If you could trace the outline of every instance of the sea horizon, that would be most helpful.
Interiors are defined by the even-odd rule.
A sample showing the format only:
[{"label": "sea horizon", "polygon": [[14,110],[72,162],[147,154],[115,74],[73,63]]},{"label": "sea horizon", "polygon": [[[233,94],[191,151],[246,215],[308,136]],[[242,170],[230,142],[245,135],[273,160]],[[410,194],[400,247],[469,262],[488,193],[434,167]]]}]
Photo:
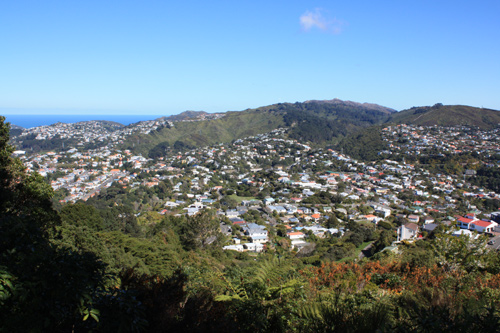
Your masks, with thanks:
[{"label": "sea horizon", "polygon": [[51,125],[59,122],[64,123],[75,123],[83,121],[102,120],[117,122],[126,126],[127,125],[142,121],[153,120],[164,116],[161,115],[152,115],[108,114],[45,114],[22,114],[16,115],[9,114],[3,115],[6,119],[5,121],[12,125],[16,125],[25,128],[30,128],[47,125]]}]

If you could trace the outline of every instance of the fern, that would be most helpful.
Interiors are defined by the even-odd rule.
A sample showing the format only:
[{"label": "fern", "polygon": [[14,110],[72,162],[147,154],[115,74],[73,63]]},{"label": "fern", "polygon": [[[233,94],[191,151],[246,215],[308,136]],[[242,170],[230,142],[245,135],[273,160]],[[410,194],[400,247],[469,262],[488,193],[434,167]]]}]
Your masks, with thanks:
[{"label": "fern", "polygon": [[237,299],[248,299],[248,295],[245,289],[241,286],[236,286],[220,271],[218,270],[211,273],[214,274],[224,282],[226,287],[226,292],[221,295],[217,295],[215,298],[216,301],[231,301]]},{"label": "fern", "polygon": [[274,258],[270,260],[263,261],[257,269],[255,275],[254,280],[262,283],[267,285],[271,285],[278,282],[282,283],[287,280],[291,274],[295,271],[288,263],[283,263],[278,259]]}]

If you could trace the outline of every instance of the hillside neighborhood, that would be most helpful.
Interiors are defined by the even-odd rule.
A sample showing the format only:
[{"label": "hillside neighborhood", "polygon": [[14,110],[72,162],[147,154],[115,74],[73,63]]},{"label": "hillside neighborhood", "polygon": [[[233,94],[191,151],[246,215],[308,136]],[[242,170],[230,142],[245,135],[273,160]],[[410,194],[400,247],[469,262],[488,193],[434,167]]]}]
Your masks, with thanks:
[{"label": "hillside neighborhood", "polygon": [[[394,125],[383,128],[382,133],[388,149],[379,153],[386,157],[374,162],[360,162],[338,151],[324,148],[313,149],[306,143],[286,138],[286,128],[224,144],[177,152],[155,159],[134,154],[130,151],[117,149],[116,145],[128,135],[139,132],[146,134],[162,126],[175,127],[175,122],[151,121],[109,132],[95,122],[75,125],[59,124],[28,130],[16,139],[36,135],[37,141],[58,135],[62,138],[70,137],[80,142],[66,150],[32,154],[19,150],[15,152],[29,171],[36,171],[49,180],[61,203],[83,201],[96,198],[113,185],[131,192],[147,189],[154,195],[133,207],[140,214],[155,212],[160,215],[195,215],[204,210],[215,210],[220,218],[222,232],[227,238],[225,250],[260,252],[279,246],[296,251],[306,251],[315,239],[327,237],[343,237],[349,230],[349,221],[371,228],[381,228],[394,231],[394,242],[386,245],[392,250],[402,241],[411,241],[432,233],[438,226],[455,227],[449,231],[458,234],[494,234],[499,231],[500,214],[493,210],[483,210],[472,203],[474,199],[500,199],[499,194],[471,184],[468,180],[476,174],[473,169],[464,170],[462,174],[433,173],[424,165],[410,162],[412,156],[455,154],[470,151],[478,155],[488,157],[500,151],[499,130],[481,131],[464,126],[448,128],[433,126]],[[108,142],[97,149],[83,149],[82,142]],[[498,162],[484,158],[484,166],[498,166]],[[159,187],[162,195],[157,195]]]}]

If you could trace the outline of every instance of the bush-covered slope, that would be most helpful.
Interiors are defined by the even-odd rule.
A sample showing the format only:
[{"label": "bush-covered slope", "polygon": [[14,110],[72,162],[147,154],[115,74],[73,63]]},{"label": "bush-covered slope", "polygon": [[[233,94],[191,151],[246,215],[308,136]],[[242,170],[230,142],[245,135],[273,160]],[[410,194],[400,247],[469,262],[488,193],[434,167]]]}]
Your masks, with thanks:
[{"label": "bush-covered slope", "polygon": [[126,148],[148,155],[156,155],[160,156],[166,150],[175,146],[177,148],[188,147],[199,147],[221,142],[219,143],[230,142],[236,139],[261,133],[265,133],[284,125],[282,116],[274,112],[258,111],[229,112],[224,117],[214,120],[186,122],[175,122],[174,128],[165,128],[158,132],[155,132],[149,135],[136,135],[129,138],[125,144]]},{"label": "bush-covered slope", "polygon": [[416,107],[393,114],[388,122],[410,124],[428,126],[434,125],[445,126],[455,126],[459,125],[476,126],[482,129],[490,129],[496,127],[500,122],[500,112],[495,110],[461,105],[445,105],[437,104],[431,107]]},{"label": "bush-covered slope", "polygon": [[176,122],[174,128],[167,128],[149,135],[137,136],[132,137],[125,143],[125,147],[153,157],[160,156],[167,150],[177,145],[175,149],[184,147],[188,148],[203,146],[219,142],[223,143],[248,136],[265,133],[277,128],[285,126],[290,128],[289,134],[290,138],[308,142],[318,145],[326,145],[336,143],[346,135],[363,128],[382,123],[388,119],[393,110],[373,104],[363,104],[334,100],[332,101],[310,101],[302,103],[281,103],[238,112],[227,112],[224,117],[215,120],[199,121]]}]

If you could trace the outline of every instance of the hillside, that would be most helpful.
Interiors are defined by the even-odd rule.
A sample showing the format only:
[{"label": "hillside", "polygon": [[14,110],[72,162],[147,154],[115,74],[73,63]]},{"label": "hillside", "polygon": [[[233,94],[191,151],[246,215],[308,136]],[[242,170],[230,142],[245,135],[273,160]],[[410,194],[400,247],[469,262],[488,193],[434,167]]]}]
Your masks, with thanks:
[{"label": "hillside", "polygon": [[476,126],[482,129],[490,129],[496,127],[500,122],[500,112],[495,110],[461,105],[445,105],[437,104],[431,107],[416,107],[393,114],[387,122],[394,123],[401,123],[428,126],[434,125],[445,126],[455,126],[459,125]]},{"label": "hillside", "polygon": [[[223,143],[249,136],[268,132],[279,127],[290,127],[288,134],[290,138],[309,142],[315,145],[325,146],[339,142],[342,138],[354,131],[385,122],[395,110],[373,104],[362,104],[348,101],[344,102],[337,99],[329,101],[309,101],[301,103],[280,103],[242,111],[233,111],[225,113],[224,116],[207,121],[176,121],[174,128],[168,128],[146,135],[136,135],[127,140],[123,147],[154,157],[159,156],[169,149],[179,149],[203,146],[219,142]],[[208,119],[210,114],[199,112],[184,112],[180,118],[170,117],[166,119],[201,120]]]},{"label": "hillside", "polygon": [[205,121],[179,122],[175,122],[175,126],[171,128],[165,128],[159,131],[151,133],[147,135],[134,135],[129,138],[124,145],[127,148],[153,157],[162,154],[167,150],[174,147],[178,150],[185,148],[198,147],[218,143],[230,142],[236,139],[261,133],[265,133],[284,125],[282,117],[273,112],[259,111],[243,111],[241,112],[229,112],[223,117],[218,119]]}]

